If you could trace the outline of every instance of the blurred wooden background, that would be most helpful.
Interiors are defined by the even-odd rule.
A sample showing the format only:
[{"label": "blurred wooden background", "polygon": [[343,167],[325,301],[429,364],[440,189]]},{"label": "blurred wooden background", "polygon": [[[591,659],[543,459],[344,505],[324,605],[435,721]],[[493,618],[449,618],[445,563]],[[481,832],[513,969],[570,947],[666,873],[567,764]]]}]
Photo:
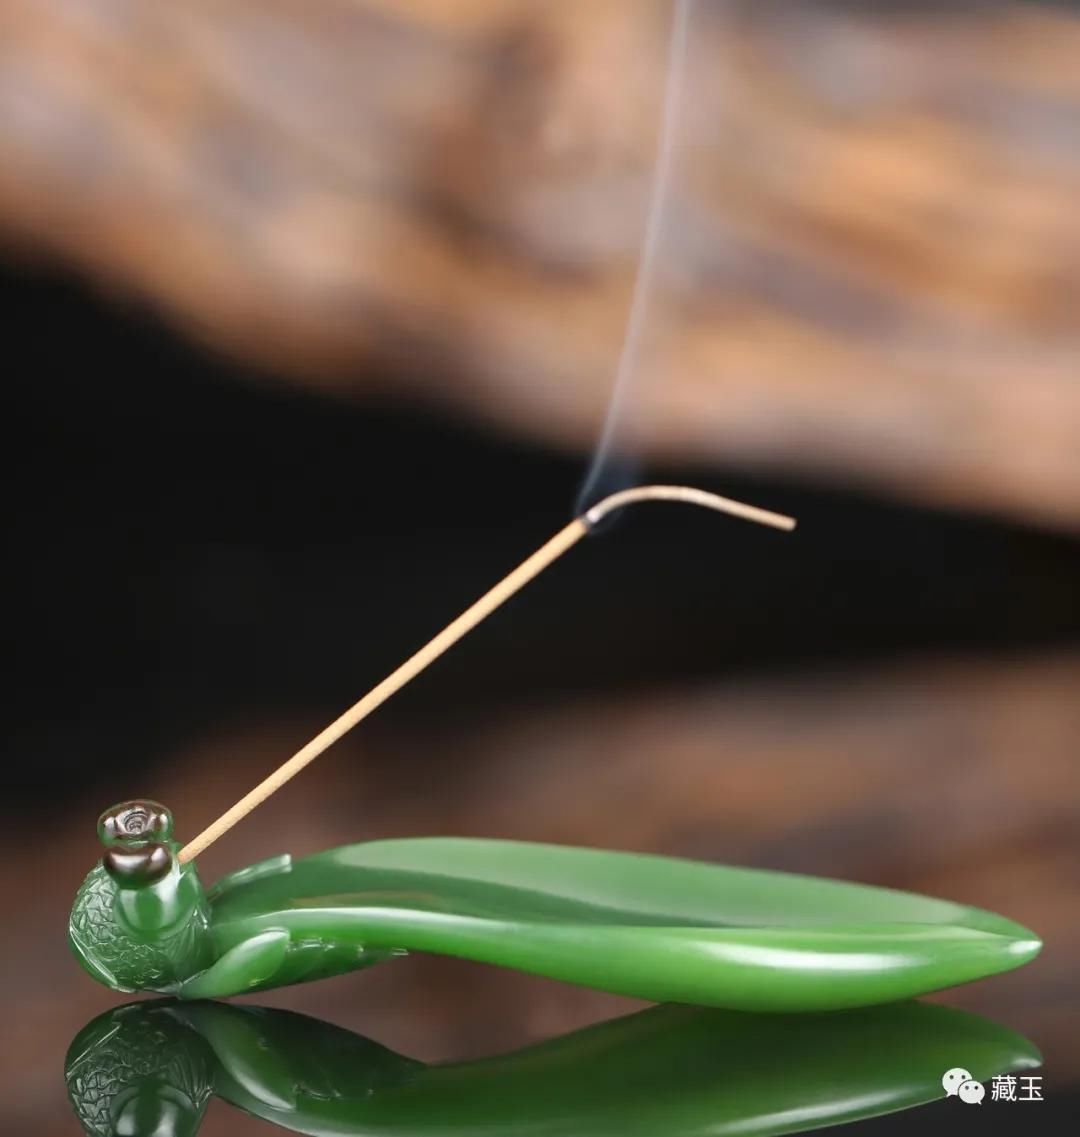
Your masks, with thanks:
[{"label": "blurred wooden background", "polygon": [[[6,374],[34,461],[20,460],[5,614],[18,667],[4,718],[10,765],[0,877],[11,915],[0,987],[11,1025],[0,1037],[0,1128],[70,1134],[59,1069],[69,1037],[114,998],[75,969],[62,934],[74,888],[97,855],[92,820],[114,797],[152,793],[193,833],[482,588],[555,526],[606,408],[637,262],[656,140],[671,5],[661,0],[187,0],[0,0],[0,229],[6,261],[78,275],[109,302],[0,280],[3,297],[34,296],[8,314]],[[808,522],[789,546],[664,518],[592,546],[409,695],[342,745],[206,856],[206,876],[287,848],[296,854],[386,834],[456,832],[606,845],[821,873],[924,891],[1007,912],[1045,937],[1046,953],[1027,969],[946,996],[1027,1034],[1048,1054],[1047,1082],[1077,1080],[1080,673],[1076,584],[1080,516],[1080,14],[1075,5],[973,0],[944,5],[898,0],[697,2],[660,277],[626,421],[627,442],[684,478],[736,472]],[[612,1014],[626,1002],[450,961],[415,959],[265,999],[331,1018],[425,1060],[495,1050]],[[238,361],[231,370],[160,335],[145,307],[177,333]],[[381,417],[389,400],[406,411],[395,429]],[[206,1134],[240,1132],[227,1113]]]},{"label": "blurred wooden background", "polygon": [[[670,4],[666,0],[551,2],[536,0],[192,0],[180,5],[162,0],[4,0],[0,7],[0,228],[17,247],[53,253],[106,287],[147,299],[186,332],[305,383],[361,396],[384,392],[425,401],[560,447],[589,447],[604,412],[637,258],[662,87]],[[695,4],[676,182],[665,238],[667,281],[628,429],[635,445],[659,458],[739,463],[1075,529],[1080,520],[1080,214],[1080,16],[1070,5],[965,0],[964,4],[718,1]]]}]

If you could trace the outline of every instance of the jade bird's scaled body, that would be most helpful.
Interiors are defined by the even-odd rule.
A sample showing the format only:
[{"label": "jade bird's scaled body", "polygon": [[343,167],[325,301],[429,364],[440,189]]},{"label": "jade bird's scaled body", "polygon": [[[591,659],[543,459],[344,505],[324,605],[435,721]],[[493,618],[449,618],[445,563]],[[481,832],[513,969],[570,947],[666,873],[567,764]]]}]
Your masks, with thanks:
[{"label": "jade bird's scaled body", "polygon": [[650,1001],[691,1003],[745,1010],[802,1011],[873,1005],[907,998],[1015,968],[1035,956],[1042,945],[1026,928],[989,912],[911,894],[796,875],[717,866],[664,857],[492,840],[440,838],[393,840],[346,846],[294,861],[287,855],[232,873],[205,892],[194,863],[179,863],[169,812],[154,802],[131,802],[108,811],[98,824],[106,853],[79,890],[70,919],[70,941],[77,958],[94,978],[118,991],[155,991],[187,999],[223,997],[342,974],[414,950],[476,960]]}]

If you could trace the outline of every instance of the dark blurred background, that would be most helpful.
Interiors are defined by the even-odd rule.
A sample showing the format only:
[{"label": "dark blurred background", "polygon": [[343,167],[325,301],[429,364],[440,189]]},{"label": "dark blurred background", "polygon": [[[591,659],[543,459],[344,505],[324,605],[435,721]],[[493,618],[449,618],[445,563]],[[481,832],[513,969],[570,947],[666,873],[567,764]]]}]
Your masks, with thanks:
[{"label": "dark blurred background", "polygon": [[[142,793],[166,801],[191,836],[569,519],[607,403],[638,253],[664,71],[669,4],[388,3],[77,6],[0,3],[0,213],[8,511],[3,885],[13,907],[6,956],[3,1107],[14,1129],[70,1134],[58,1064],[74,1030],[111,1002],[68,959],[63,924],[75,888],[96,857],[93,820],[112,801]],[[1024,1115],[1035,1133],[1069,1116],[1077,1080],[1080,674],[1080,355],[1080,18],[1071,4],[697,4],[674,190],[664,232],[665,277],[622,427],[649,480],[683,480],[799,516],[791,538],[686,509],[641,509],[584,544],[205,856],[205,876],[273,854],[389,835],[466,833],[659,851],[909,887],[1000,910],[1042,934],[1046,953],[1025,970],[943,996],[1027,1034],[1046,1054],[1047,1110]],[[574,1028],[631,1004],[447,960],[412,961],[263,999],[332,1019],[422,1059],[464,1057]],[[218,1113],[203,1132],[238,1132],[235,1117]],[[958,1133],[955,1111],[928,1119]]]}]

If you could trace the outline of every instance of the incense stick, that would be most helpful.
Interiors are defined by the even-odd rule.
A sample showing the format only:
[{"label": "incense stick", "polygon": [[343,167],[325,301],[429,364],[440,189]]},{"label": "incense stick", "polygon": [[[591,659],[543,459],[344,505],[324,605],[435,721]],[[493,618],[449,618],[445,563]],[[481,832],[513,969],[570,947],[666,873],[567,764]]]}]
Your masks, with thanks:
[{"label": "incense stick", "polygon": [[184,847],[179,854],[181,864],[192,860],[421,672],[528,583],[567,552],[604,517],[625,506],[646,501],[676,501],[716,510],[742,519],[788,531],[795,527],[794,519],[690,487],[657,485],[637,487],[613,494],[574,519],[447,626]]}]

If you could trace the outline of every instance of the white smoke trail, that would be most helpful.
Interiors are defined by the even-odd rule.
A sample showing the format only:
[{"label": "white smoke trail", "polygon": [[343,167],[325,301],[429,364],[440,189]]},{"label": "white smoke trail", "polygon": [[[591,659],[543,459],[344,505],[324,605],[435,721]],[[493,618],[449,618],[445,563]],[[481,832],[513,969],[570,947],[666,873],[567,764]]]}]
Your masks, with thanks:
[{"label": "white smoke trail", "polygon": [[[577,499],[577,513],[582,513],[600,496],[623,487],[631,480],[629,466],[632,458],[618,452],[619,434],[628,400],[628,394],[640,353],[640,342],[652,293],[673,164],[674,149],[686,67],[686,46],[691,13],[695,0],[675,0],[667,56],[665,86],[657,149],[641,248],[624,335],[616,370],[612,393],[599,440]],[[617,476],[612,473],[612,465],[620,467]]]}]

